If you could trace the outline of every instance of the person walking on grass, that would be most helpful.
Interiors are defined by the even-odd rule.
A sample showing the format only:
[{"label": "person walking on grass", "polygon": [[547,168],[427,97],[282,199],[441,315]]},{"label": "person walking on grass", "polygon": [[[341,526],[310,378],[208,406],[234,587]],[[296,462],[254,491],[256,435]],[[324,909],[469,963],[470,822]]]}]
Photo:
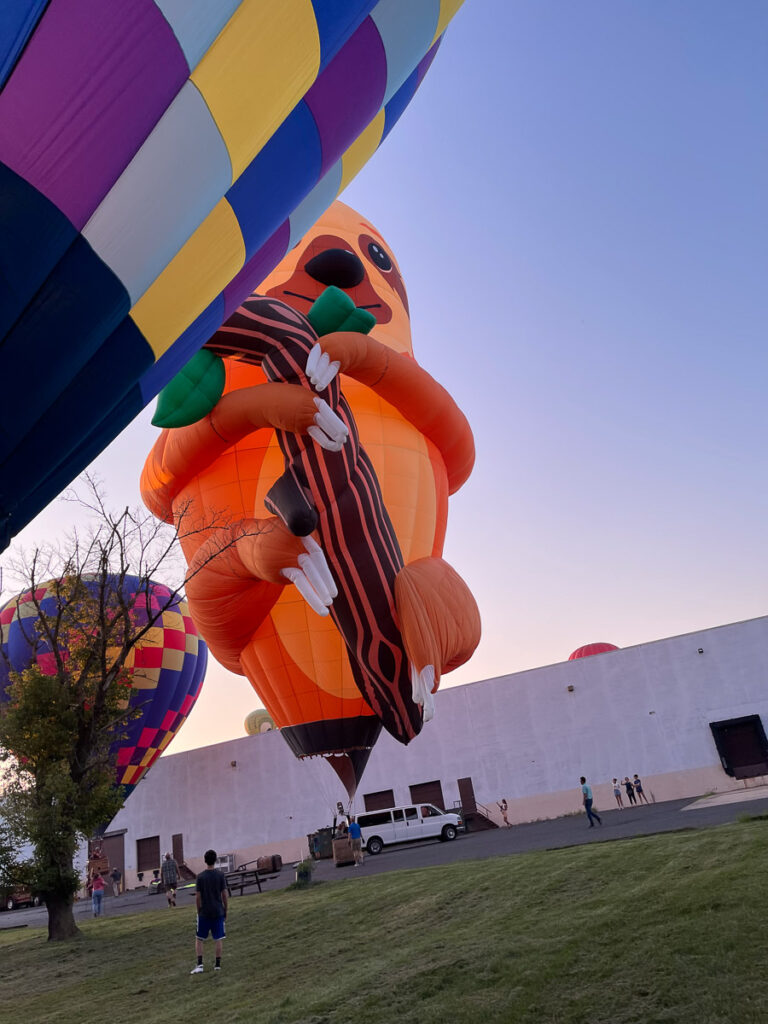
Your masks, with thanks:
[{"label": "person walking on grass", "polygon": [[364,863],[362,848],[362,833],[361,828],[354,816],[350,816],[348,827],[348,833],[355,867],[360,866]]},{"label": "person walking on grass", "polygon": [[631,805],[635,805],[637,802],[635,792],[632,781],[627,777],[625,777],[624,784],[629,802]]},{"label": "person walking on grass", "polygon": [[165,858],[161,867],[161,877],[163,885],[167,893],[168,907],[176,907],[176,890],[179,876],[177,863],[170,853],[166,853]]},{"label": "person walking on grass", "polygon": [[586,778],[582,776],[580,779],[583,802],[588,819],[590,828],[594,827],[593,817],[602,826],[602,822],[600,816],[592,810],[593,800],[593,796],[591,788],[586,782]]},{"label": "person walking on grass", "polygon": [[636,795],[638,799],[638,803],[642,803],[644,802],[649,806],[649,802],[645,794],[642,786],[642,782],[636,773],[634,776],[633,784]]},{"label": "person walking on grass", "polygon": [[196,877],[196,897],[197,915],[196,940],[195,944],[197,963],[190,973],[195,974],[203,973],[203,943],[210,933],[215,943],[215,960],[214,971],[221,971],[222,944],[225,934],[225,922],[227,914],[229,896],[224,873],[214,868],[217,858],[216,851],[209,849],[203,856],[207,868]]},{"label": "person walking on grass", "polygon": [[616,801],[619,808],[623,810],[623,799],[621,787],[621,783],[615,778],[613,780],[613,790]]},{"label": "person walking on grass", "polygon": [[104,879],[98,870],[93,874],[92,883],[92,899],[93,917],[101,916],[104,892],[105,886]]}]

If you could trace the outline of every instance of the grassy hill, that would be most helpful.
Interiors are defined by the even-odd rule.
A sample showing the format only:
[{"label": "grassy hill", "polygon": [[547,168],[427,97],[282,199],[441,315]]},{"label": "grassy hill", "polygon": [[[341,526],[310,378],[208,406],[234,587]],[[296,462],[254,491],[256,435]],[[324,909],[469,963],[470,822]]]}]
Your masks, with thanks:
[{"label": "grassy hill", "polygon": [[513,1022],[525,1024],[764,1024],[768,1019],[768,821],[756,820],[724,827],[393,873],[366,878],[363,871],[335,884],[233,899],[221,974],[212,974],[212,943],[206,945],[206,973],[192,978],[194,911],[188,908],[87,921],[81,938],[68,945],[46,943],[44,930],[1,931],[0,1022],[75,1024],[165,1024],[211,1020],[217,1024],[412,1024]]}]

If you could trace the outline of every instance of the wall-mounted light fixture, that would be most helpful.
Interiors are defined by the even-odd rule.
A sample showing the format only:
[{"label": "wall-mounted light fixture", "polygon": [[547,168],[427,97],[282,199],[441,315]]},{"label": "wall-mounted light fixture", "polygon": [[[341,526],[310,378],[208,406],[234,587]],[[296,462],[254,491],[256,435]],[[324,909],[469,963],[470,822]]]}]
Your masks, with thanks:
[{"label": "wall-mounted light fixture", "polygon": [[567,687],[567,692],[574,692],[575,688],[574,685],[570,684]]},{"label": "wall-mounted light fixture", "polygon": [[700,647],[699,649],[698,647],[698,652],[699,654],[703,654],[704,653],[704,649]]},{"label": "wall-mounted light fixture", "polygon": [[230,763],[230,765],[232,768],[236,768],[237,766],[237,762],[236,760],[232,760]]}]

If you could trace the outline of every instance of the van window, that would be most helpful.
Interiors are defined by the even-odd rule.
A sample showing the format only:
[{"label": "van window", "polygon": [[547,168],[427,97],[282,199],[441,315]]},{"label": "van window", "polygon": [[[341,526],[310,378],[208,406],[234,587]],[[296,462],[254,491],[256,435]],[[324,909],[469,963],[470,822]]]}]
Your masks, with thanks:
[{"label": "van window", "polygon": [[415,820],[418,816],[416,807],[410,807],[405,809],[405,816],[406,820]]},{"label": "van window", "polygon": [[442,812],[436,808],[430,805],[426,805],[421,807],[421,813],[423,818],[438,816],[442,816]]},{"label": "van window", "polygon": [[393,817],[395,821],[404,821],[404,813],[402,809],[398,809],[393,811]]},{"label": "van window", "polygon": [[361,827],[372,827],[390,823],[392,819],[390,810],[378,812],[358,816],[358,822]]}]

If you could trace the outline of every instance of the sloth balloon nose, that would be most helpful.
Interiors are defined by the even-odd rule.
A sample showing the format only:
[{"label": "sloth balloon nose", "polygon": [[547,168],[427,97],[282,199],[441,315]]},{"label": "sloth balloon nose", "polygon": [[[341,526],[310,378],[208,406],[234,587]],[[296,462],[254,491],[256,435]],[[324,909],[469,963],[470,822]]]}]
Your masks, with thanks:
[{"label": "sloth balloon nose", "polygon": [[327,286],[333,285],[342,289],[348,289],[358,286],[364,278],[364,269],[361,261],[356,254],[348,250],[334,248],[325,250],[308,261],[304,268],[307,274],[320,283]]}]

